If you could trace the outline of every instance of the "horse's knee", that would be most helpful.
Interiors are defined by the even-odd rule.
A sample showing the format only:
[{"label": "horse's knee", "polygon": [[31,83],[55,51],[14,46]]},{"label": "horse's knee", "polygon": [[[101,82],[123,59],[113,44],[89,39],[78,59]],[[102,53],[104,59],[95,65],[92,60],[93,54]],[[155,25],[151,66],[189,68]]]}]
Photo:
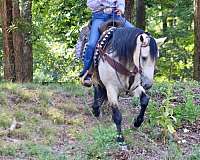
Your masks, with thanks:
[{"label": "horse's knee", "polygon": [[114,89],[114,86],[107,86],[106,88],[107,92],[107,96],[109,103],[110,106],[118,106],[118,91],[115,87]]},{"label": "horse's knee", "polygon": [[150,99],[150,97],[143,92],[142,91],[140,98],[140,103],[141,107],[146,107],[147,106]]}]

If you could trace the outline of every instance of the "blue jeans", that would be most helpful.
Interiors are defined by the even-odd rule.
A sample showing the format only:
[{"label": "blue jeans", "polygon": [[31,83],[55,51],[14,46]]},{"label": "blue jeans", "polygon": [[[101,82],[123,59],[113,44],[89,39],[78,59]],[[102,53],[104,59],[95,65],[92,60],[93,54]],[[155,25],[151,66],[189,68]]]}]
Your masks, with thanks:
[{"label": "blue jeans", "polygon": [[117,20],[124,21],[124,27],[134,27],[131,23],[127,21],[124,17],[116,15],[117,14],[106,14],[102,12],[96,12],[98,13],[93,13],[92,18],[92,24],[89,38],[88,45],[88,46],[85,52],[84,63],[84,67],[82,71],[81,75],[85,74],[86,71],[89,70],[90,67],[93,61],[93,57],[97,42],[100,37],[99,28],[101,25],[103,23],[112,18],[114,18],[114,20]]}]

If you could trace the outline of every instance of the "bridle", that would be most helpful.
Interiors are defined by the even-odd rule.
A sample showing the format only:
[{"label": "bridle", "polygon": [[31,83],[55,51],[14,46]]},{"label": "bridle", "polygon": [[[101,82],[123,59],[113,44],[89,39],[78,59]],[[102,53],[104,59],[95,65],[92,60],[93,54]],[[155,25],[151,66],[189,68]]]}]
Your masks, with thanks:
[{"label": "bridle", "polygon": [[[97,50],[100,56],[100,57],[103,61],[107,61],[110,66],[114,69],[117,77],[120,83],[123,87],[126,92],[130,92],[131,87],[135,80],[135,76],[139,73],[141,76],[142,72],[142,69],[140,60],[141,58],[141,51],[143,47],[145,47],[149,46],[149,41],[146,43],[142,43],[140,47],[139,60],[139,69],[134,63],[133,69],[131,70],[129,70],[123,65],[114,59],[110,57],[111,56],[107,53],[106,52],[106,45],[102,46],[103,45],[97,45]],[[125,88],[122,83],[119,77],[119,76],[118,72],[119,73],[128,77],[129,77],[129,85],[128,89]],[[135,87],[134,88],[133,90],[135,90],[139,85]]]}]

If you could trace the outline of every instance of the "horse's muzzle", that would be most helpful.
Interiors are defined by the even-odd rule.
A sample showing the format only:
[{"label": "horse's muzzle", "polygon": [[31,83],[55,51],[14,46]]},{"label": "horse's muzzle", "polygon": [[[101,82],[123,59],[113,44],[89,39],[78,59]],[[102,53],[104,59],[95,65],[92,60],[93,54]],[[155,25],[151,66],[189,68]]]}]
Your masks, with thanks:
[{"label": "horse's muzzle", "polygon": [[142,85],[145,90],[149,90],[152,86],[152,84],[146,84]]},{"label": "horse's muzzle", "polygon": [[144,89],[147,90],[151,88],[153,84],[153,81],[148,79],[149,78],[147,78],[143,76],[141,78],[141,84]]}]

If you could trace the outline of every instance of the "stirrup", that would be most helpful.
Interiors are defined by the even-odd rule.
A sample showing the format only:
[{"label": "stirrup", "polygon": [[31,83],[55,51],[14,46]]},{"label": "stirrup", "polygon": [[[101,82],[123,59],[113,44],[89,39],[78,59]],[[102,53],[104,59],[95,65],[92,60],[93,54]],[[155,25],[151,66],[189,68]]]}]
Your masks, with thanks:
[{"label": "stirrup", "polygon": [[91,87],[92,85],[92,77],[89,78],[91,79],[86,79],[86,77],[90,75],[88,75],[89,73],[88,69],[85,74],[81,77],[81,82],[83,86],[87,87]]}]

